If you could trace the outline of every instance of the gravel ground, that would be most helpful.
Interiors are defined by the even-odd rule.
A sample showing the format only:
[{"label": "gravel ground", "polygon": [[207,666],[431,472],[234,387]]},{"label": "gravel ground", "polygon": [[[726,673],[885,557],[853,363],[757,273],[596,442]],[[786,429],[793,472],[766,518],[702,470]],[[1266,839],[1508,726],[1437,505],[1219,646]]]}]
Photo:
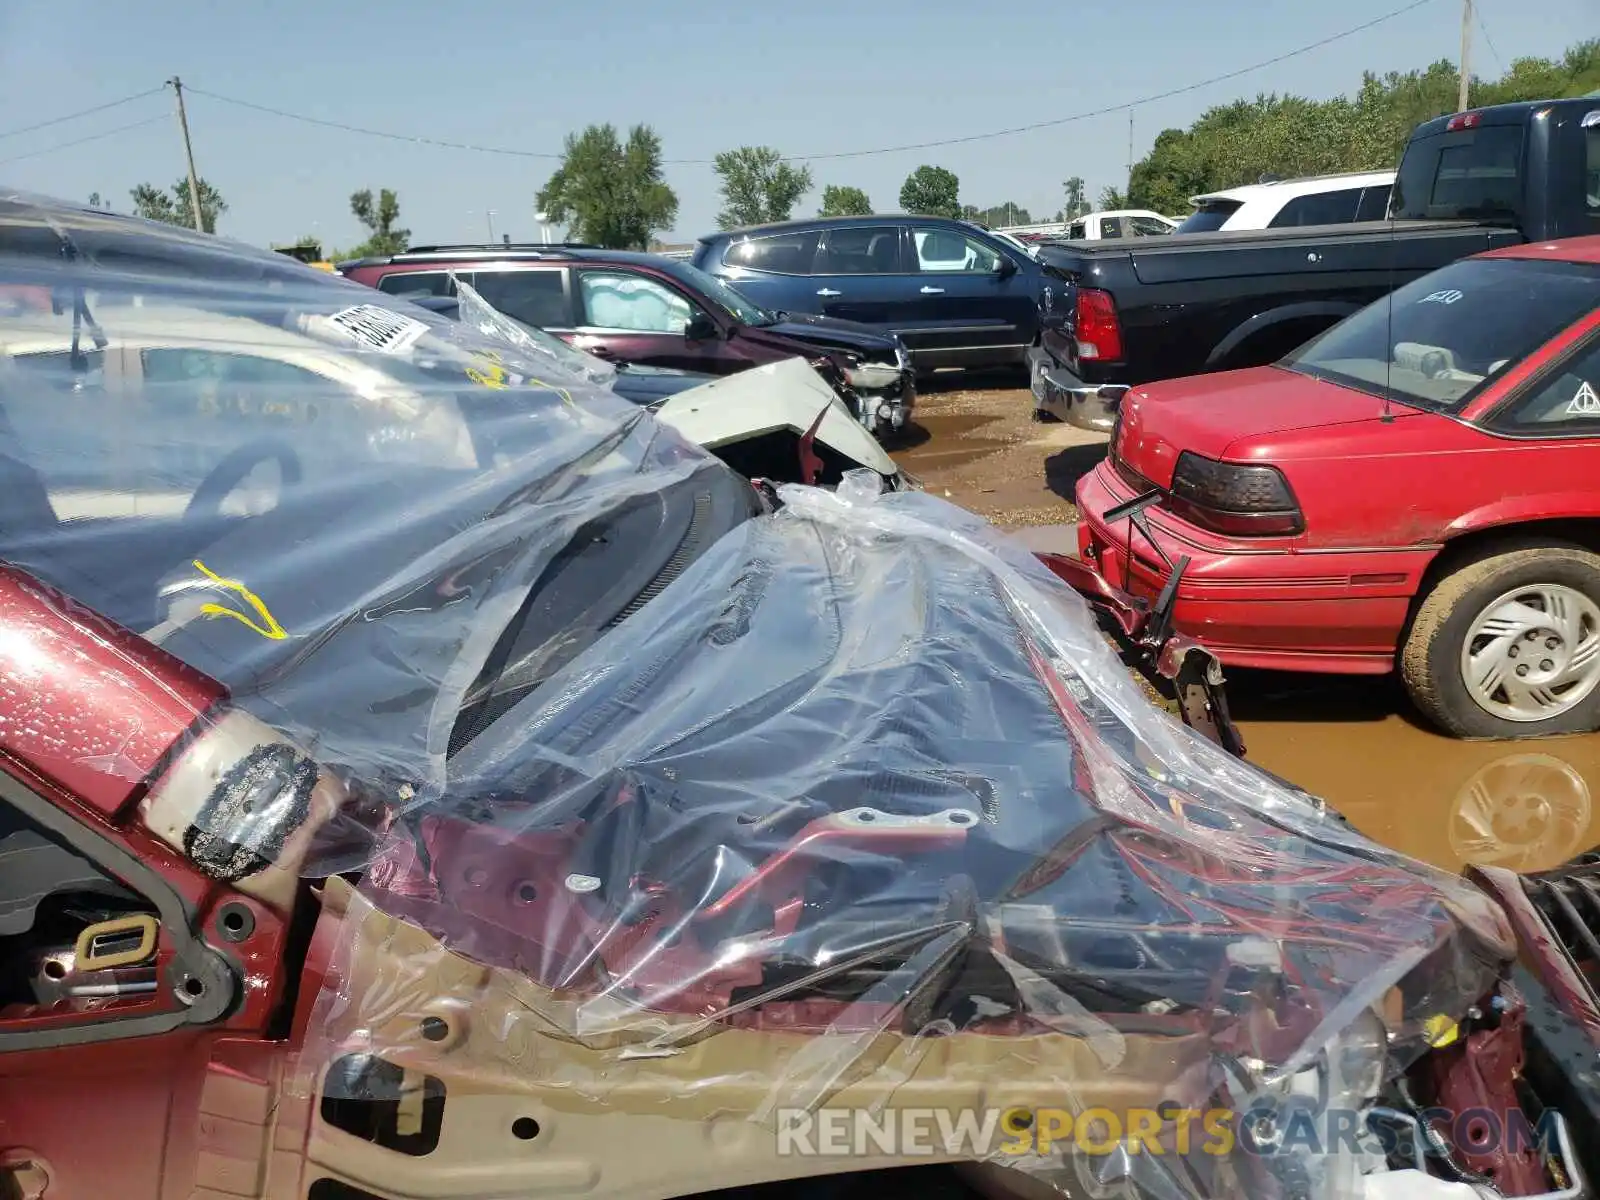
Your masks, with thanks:
[{"label": "gravel ground", "polygon": [[1025,387],[954,388],[934,383],[919,395],[913,432],[892,456],[931,492],[942,495],[1008,529],[1057,525],[1073,521],[1077,513],[1070,500],[1075,479],[1102,457],[1105,438],[1061,424],[1039,424],[1032,419],[1032,396]]}]

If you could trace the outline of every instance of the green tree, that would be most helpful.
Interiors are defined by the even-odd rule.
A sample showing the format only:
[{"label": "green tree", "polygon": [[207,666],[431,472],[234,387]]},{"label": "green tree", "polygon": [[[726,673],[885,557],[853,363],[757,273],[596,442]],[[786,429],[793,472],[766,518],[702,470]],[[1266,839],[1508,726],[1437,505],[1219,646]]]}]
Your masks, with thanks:
[{"label": "green tree", "polygon": [[923,164],[909,175],[902,186],[899,197],[901,208],[911,214],[943,216],[953,218],[961,218],[963,211],[959,198],[959,178],[947,169]]},{"label": "green tree", "polygon": [[[1174,214],[1187,210],[1190,196],[1255,182],[1265,175],[1287,178],[1323,173],[1394,168],[1412,130],[1422,122],[1456,109],[1459,75],[1453,63],[1440,60],[1424,68],[1381,75],[1366,73],[1353,96],[1316,101],[1297,96],[1263,95],[1208,109],[1187,130],[1167,129],[1156,138],[1150,153],[1133,168],[1129,203]],[[1600,85],[1600,38],[1574,44],[1558,59],[1526,58],[1516,60],[1497,80],[1471,79],[1468,102],[1475,105],[1586,95]]]},{"label": "green tree", "polygon": [[90,208],[104,211],[110,209],[99,192],[95,191],[90,194],[87,203]]},{"label": "green tree", "polygon": [[1072,176],[1063,182],[1064,202],[1058,218],[1064,222],[1069,222],[1090,212],[1091,208],[1086,195],[1085,182],[1082,177]]},{"label": "green tree", "polygon": [[809,167],[797,167],[785,161],[777,149],[764,146],[746,146],[715,155],[714,169],[721,178],[722,208],[718,215],[719,227],[726,229],[788,220],[801,196],[811,188],[812,176]]},{"label": "green tree", "polygon": [[[194,229],[193,208],[187,177],[166,191],[145,182],[130,190],[136,215],[146,219]],[[202,178],[197,181],[203,231],[214,234],[218,218],[229,210],[229,206],[218,190]]]},{"label": "green tree", "polygon": [[1112,186],[1103,187],[1098,197],[1098,210],[1103,211],[1124,209],[1132,207],[1128,194]]},{"label": "green tree", "polygon": [[828,185],[823,188],[819,217],[830,217],[860,215],[872,215],[873,209],[869,197],[862,189],[852,186]]},{"label": "green tree", "polygon": [[368,239],[350,252],[352,257],[393,255],[404,251],[410,243],[411,230],[398,227],[400,208],[397,192],[383,187],[375,200],[371,189],[363,189],[352,194],[349,201],[352,213],[369,232]]},{"label": "green tree", "polygon": [[1027,225],[1034,221],[1027,207],[1011,202],[982,209],[969,205],[963,206],[962,213],[963,218],[990,228],[1002,228],[1014,225]]},{"label": "green tree", "polygon": [[580,133],[567,136],[562,164],[538,193],[536,203],[554,222],[565,225],[580,240],[615,249],[647,249],[655,232],[670,228],[678,215],[678,198],[663,179],[660,138],[648,125],[633,126],[624,145],[613,125],[590,125]]}]

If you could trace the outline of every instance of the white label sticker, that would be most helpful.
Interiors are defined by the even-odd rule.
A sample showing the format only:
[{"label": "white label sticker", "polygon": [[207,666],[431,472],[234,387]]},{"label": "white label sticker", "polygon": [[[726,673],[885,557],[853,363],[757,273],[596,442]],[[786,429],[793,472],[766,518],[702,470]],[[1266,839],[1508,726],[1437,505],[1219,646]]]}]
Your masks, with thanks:
[{"label": "white label sticker", "polygon": [[1453,304],[1464,298],[1464,293],[1458,290],[1450,289],[1433,292],[1423,298],[1419,303],[1442,303],[1448,305]]},{"label": "white label sticker", "polygon": [[407,351],[430,327],[425,323],[374,305],[360,305],[334,314],[329,319],[353,339],[371,349],[388,354],[398,354]]},{"label": "white label sticker", "polygon": [[1600,415],[1600,396],[1592,385],[1585,380],[1567,407],[1566,411],[1567,415],[1580,416],[1591,416]]}]

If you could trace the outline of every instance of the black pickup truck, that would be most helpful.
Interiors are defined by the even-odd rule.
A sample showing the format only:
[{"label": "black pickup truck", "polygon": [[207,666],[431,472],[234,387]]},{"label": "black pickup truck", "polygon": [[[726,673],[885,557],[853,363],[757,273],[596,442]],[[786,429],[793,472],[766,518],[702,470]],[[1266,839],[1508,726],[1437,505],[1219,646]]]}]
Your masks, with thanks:
[{"label": "black pickup truck", "polygon": [[1043,293],[1044,333],[1030,361],[1037,415],[1109,432],[1120,396],[1131,384],[1272,362],[1346,316],[1417,277],[1466,256],[1507,244],[1600,233],[1600,95],[1587,98],[1505,104],[1434,119],[1417,127],[1404,150],[1386,221],[1180,236],[1125,242],[1049,241],[1037,244],[1037,256],[1060,278]]}]

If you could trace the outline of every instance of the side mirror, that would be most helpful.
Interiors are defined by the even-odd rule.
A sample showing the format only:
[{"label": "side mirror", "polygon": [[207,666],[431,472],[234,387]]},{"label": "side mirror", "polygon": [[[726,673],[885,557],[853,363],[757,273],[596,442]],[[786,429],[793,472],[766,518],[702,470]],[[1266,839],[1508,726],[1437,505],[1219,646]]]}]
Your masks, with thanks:
[{"label": "side mirror", "polygon": [[689,341],[706,341],[715,339],[718,335],[718,328],[709,316],[703,313],[697,313],[688,323],[684,330],[684,336]]},{"label": "side mirror", "polygon": [[1016,273],[1018,268],[1014,261],[1008,255],[1000,254],[994,270],[995,275],[1002,280]]}]

